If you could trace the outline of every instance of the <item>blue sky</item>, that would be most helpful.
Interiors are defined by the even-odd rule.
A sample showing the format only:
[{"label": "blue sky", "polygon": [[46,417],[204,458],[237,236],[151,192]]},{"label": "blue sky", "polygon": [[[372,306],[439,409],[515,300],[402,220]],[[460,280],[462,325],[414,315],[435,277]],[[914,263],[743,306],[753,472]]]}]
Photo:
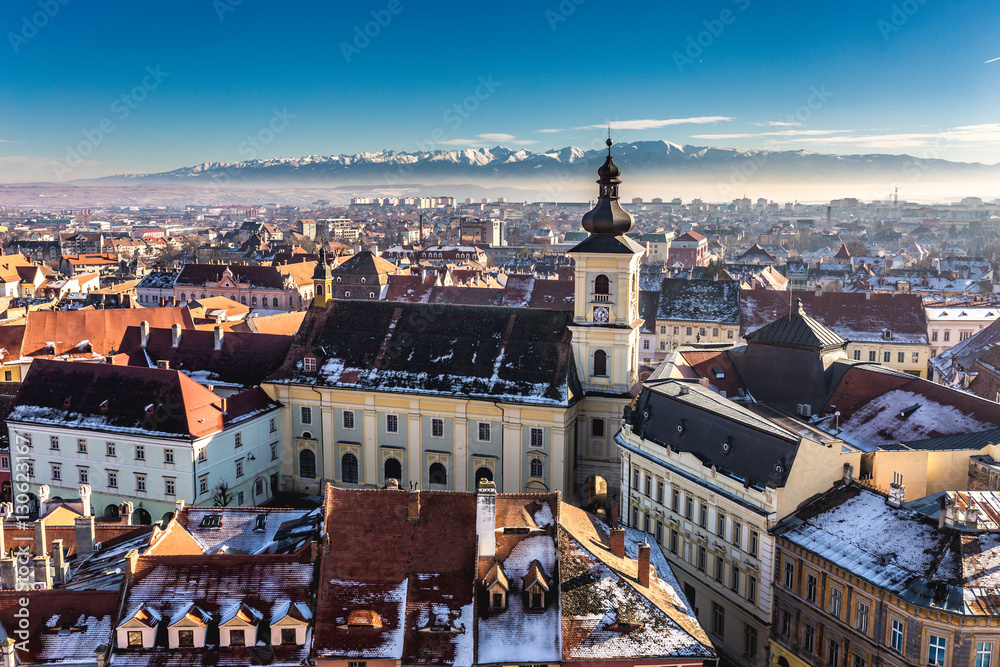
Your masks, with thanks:
[{"label": "blue sky", "polygon": [[618,141],[665,139],[679,144],[809,150],[838,153],[904,153],[962,161],[1000,162],[1000,59],[1000,6],[995,0],[968,0],[960,4],[926,0],[819,3],[746,0],[610,3],[582,0],[489,3],[398,0],[346,3],[246,0],[177,0],[167,3],[67,0],[6,0],[0,8],[0,182],[64,180],[127,172],[163,171],[204,162],[426,148],[447,149],[502,144],[539,150],[575,145],[587,148],[603,139],[598,128],[611,121]]}]

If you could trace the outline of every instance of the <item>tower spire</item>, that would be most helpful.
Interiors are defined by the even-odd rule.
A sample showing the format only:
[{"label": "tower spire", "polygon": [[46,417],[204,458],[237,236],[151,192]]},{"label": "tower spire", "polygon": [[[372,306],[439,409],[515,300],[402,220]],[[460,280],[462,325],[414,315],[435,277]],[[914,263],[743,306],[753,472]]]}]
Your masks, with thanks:
[{"label": "tower spire", "polygon": [[583,216],[582,223],[584,229],[592,234],[606,234],[618,236],[626,233],[632,229],[634,222],[631,215],[622,208],[619,202],[620,170],[614,163],[611,151],[613,142],[610,136],[610,125],[609,134],[606,144],[608,148],[608,154],[604,163],[598,171],[599,198],[594,208]]}]

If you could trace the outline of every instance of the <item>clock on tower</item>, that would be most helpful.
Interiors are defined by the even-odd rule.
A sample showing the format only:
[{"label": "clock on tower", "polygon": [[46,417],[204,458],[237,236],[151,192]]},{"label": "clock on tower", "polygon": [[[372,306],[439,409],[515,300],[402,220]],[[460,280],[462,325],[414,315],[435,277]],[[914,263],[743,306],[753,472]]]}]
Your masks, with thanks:
[{"label": "clock on tower", "polygon": [[593,314],[593,321],[600,323],[607,323],[609,320],[609,311],[608,307],[595,307]]}]

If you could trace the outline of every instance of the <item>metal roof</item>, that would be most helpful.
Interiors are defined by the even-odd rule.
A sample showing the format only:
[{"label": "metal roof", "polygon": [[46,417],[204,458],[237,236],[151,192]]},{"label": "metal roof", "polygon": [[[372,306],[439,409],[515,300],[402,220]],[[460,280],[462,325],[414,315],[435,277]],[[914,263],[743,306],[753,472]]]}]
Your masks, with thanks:
[{"label": "metal roof", "polygon": [[847,345],[848,341],[830,329],[806,314],[801,300],[797,300],[795,306],[791,311],[788,316],[784,316],[756,330],[745,335],[746,340],[818,348],[828,348],[843,347]]}]

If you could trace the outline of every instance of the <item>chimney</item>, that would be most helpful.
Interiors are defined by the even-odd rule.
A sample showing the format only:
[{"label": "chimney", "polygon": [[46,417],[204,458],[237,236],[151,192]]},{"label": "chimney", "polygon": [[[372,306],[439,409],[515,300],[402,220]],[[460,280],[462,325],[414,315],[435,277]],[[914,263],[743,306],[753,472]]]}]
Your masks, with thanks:
[{"label": "chimney", "polygon": [[130,578],[135,575],[139,553],[137,549],[130,549],[125,555],[124,559],[126,562],[127,571]]},{"label": "chimney", "polygon": [[223,414],[227,414],[227,399],[223,397],[223,398],[220,399],[221,406],[221,410]]},{"label": "chimney", "polygon": [[476,497],[477,512],[476,517],[476,531],[478,539],[478,557],[496,557],[496,488],[494,482],[484,479],[480,479],[477,486]]},{"label": "chimney", "polygon": [[887,502],[890,507],[900,508],[905,500],[905,488],[901,483],[893,482],[890,486]]},{"label": "chimney", "polygon": [[865,293],[865,297],[867,301],[870,301],[871,299],[871,291],[866,291]]},{"label": "chimney", "polygon": [[52,541],[53,562],[55,574],[54,581],[57,585],[66,583],[67,567],[66,569],[65,557],[63,549],[63,539],[58,539]]},{"label": "chimney", "polygon": [[172,344],[171,342],[173,348],[178,348],[180,343],[181,337],[181,325],[178,323],[174,323],[171,328],[172,334]]},{"label": "chimney", "polygon": [[95,549],[95,528],[93,515],[75,518],[75,533],[78,559],[82,560],[93,553]]},{"label": "chimney", "polygon": [[223,328],[217,324],[214,329],[214,351],[221,351],[224,337]]},{"label": "chimney", "polygon": [[843,485],[850,485],[853,480],[853,466],[848,463],[844,463],[843,470]]},{"label": "chimney", "polygon": [[978,525],[978,519],[979,509],[978,505],[971,504],[967,506],[965,514],[965,527],[969,530],[975,530]]},{"label": "chimney", "polygon": [[625,531],[622,529],[612,529],[610,535],[610,548],[613,554],[620,558],[625,558]]},{"label": "chimney", "polygon": [[816,297],[818,297],[822,296],[822,293],[823,289],[821,284],[816,284],[814,293]]},{"label": "chimney", "polygon": [[51,571],[49,565],[50,558],[46,555],[44,556],[37,556],[33,559],[34,571],[34,582],[36,586],[43,584],[46,591],[52,589],[52,580]]},{"label": "chimney", "polygon": [[412,521],[418,521],[420,517],[420,492],[418,488],[409,493],[408,504],[408,519]]},{"label": "chimney", "polygon": [[17,586],[17,568],[15,559],[11,557],[6,556],[0,559],[0,581],[4,590],[15,590]]},{"label": "chimney", "polygon": [[44,517],[47,513],[48,508],[47,503],[50,497],[50,490],[49,486],[43,484],[38,487],[37,494],[39,505],[40,517]]},{"label": "chimney", "polygon": [[134,506],[132,502],[125,501],[120,508],[121,520],[124,525],[133,525],[133,516]]},{"label": "chimney", "polygon": [[148,347],[147,346],[149,338],[149,329],[150,327],[149,322],[144,320],[140,324],[140,344],[142,348]]},{"label": "chimney", "polygon": [[637,575],[640,585],[647,587],[650,585],[650,545],[643,544],[639,546],[638,553],[638,573]]},{"label": "chimney", "polygon": [[47,548],[46,529],[45,525],[41,519],[39,519],[34,522],[34,539],[35,555],[39,557],[46,556],[48,555]]},{"label": "chimney", "polygon": [[79,493],[82,503],[82,517],[88,517],[92,516],[90,497],[91,497],[91,487],[87,484],[82,484],[79,488]]},{"label": "chimney", "polygon": [[185,501],[182,499],[180,499],[175,501],[175,512],[177,513],[182,512],[185,506]]},{"label": "chimney", "polygon": [[618,526],[619,520],[619,505],[617,499],[611,499],[609,503],[609,516],[610,524],[613,528]]}]

